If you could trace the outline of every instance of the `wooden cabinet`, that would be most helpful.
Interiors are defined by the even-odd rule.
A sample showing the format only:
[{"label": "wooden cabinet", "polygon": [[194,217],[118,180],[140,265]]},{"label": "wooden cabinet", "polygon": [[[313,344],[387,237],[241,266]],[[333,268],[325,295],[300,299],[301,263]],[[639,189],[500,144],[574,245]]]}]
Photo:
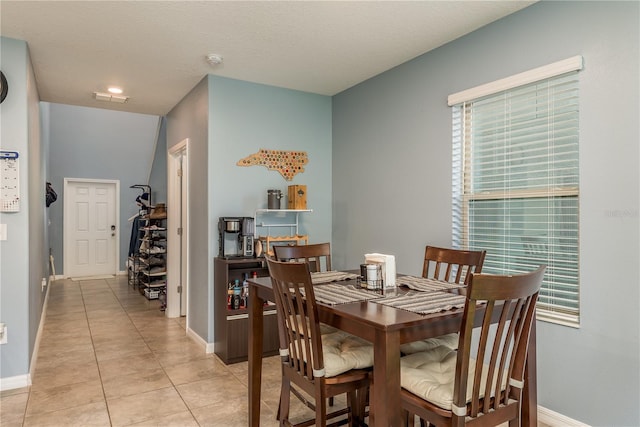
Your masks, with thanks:
[{"label": "wooden cabinet", "polygon": [[[248,312],[245,308],[233,309],[228,308],[228,287],[237,279],[242,284],[245,272],[251,278],[254,272],[260,277],[268,277],[268,270],[262,259],[232,259],[214,258],[214,351],[224,363],[230,364],[248,360]],[[278,343],[277,318],[274,305],[264,306],[264,327],[263,356],[270,356],[278,354]]]}]

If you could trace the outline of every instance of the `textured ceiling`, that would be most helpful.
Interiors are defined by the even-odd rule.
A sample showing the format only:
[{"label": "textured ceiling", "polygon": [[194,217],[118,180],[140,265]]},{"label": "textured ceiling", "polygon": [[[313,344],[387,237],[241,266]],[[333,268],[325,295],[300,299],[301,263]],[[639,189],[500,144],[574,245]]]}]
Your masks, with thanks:
[{"label": "textured ceiling", "polygon": [[[16,1],[0,0],[0,35],[28,42],[41,101],[161,115],[167,114],[207,73],[216,75],[320,94],[333,95],[376,75],[530,5],[533,1],[257,1]],[[121,86],[130,100],[123,105],[93,100],[93,92],[103,92],[111,85]],[[208,53],[219,53],[225,60],[220,66],[212,67],[204,60]]]}]

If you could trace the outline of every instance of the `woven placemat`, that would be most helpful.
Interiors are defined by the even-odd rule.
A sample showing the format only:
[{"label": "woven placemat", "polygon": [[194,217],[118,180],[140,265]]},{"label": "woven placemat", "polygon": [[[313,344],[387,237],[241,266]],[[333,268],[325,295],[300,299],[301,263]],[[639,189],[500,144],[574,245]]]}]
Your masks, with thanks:
[{"label": "woven placemat", "polygon": [[440,291],[465,287],[464,285],[428,278],[409,276],[401,276],[396,279],[396,286],[405,286],[411,289],[421,291]]},{"label": "woven placemat", "polygon": [[405,294],[391,297],[387,297],[372,302],[424,315],[464,307],[465,303],[465,296],[444,292],[430,292],[410,291]]},{"label": "woven placemat", "polygon": [[312,283],[317,284],[327,283],[346,280],[351,280],[356,279],[360,276],[358,274],[338,271],[332,271],[320,272],[315,272],[311,273]]},{"label": "woven placemat", "polygon": [[336,284],[324,284],[322,285],[318,285],[313,288],[316,301],[329,305],[333,305],[346,304],[380,298],[383,296],[352,285]]}]

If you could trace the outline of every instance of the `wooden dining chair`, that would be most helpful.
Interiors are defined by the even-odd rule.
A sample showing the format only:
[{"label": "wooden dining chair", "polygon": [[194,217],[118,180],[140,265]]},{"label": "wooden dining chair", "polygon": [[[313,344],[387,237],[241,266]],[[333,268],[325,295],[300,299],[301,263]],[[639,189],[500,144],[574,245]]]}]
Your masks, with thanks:
[{"label": "wooden dining chair", "polygon": [[426,246],[423,267],[422,277],[427,278],[433,278],[453,283],[468,285],[471,272],[481,273],[486,251],[474,251],[453,249],[430,246]]},{"label": "wooden dining chair", "polygon": [[326,243],[288,246],[275,246],[273,247],[275,259],[282,261],[304,261],[308,263],[311,272],[331,271],[331,252],[330,243]]},{"label": "wooden dining chair", "polygon": [[[458,284],[468,285],[471,272],[481,273],[486,253],[486,251],[474,251],[445,248],[430,246],[426,246],[425,251],[422,275],[425,278],[432,278]],[[425,351],[437,347],[441,345],[445,345],[453,349],[457,348],[458,340],[458,333],[452,333],[437,337],[403,344],[400,349],[403,354],[411,354],[420,351]]]},{"label": "wooden dining chair", "polygon": [[[367,341],[344,333],[321,334],[318,313],[309,267],[306,262],[291,262],[266,259],[272,281],[277,312],[282,366],[282,378],[279,410],[278,415],[281,426],[304,426],[309,425],[326,426],[327,420],[347,414],[347,420],[350,425],[359,425],[364,419],[366,392],[371,380],[370,370],[363,369],[373,366],[373,346]],[[295,394],[315,412],[315,420],[292,424],[289,419],[291,393]],[[327,414],[327,399],[347,392],[347,407]],[[314,399],[313,402],[303,398],[292,384]]]},{"label": "wooden dining chair", "polygon": [[[530,273],[513,276],[503,276],[472,273],[469,281],[459,338],[458,351],[442,346],[431,351],[412,354],[401,358],[401,401],[405,414],[417,414],[421,419],[439,427],[468,425],[495,426],[508,421],[510,426],[520,425],[519,421],[525,378],[525,367],[532,323],[535,319],[535,307],[546,266],[542,266]],[[474,327],[479,319],[483,319],[477,335],[474,340]]]}]

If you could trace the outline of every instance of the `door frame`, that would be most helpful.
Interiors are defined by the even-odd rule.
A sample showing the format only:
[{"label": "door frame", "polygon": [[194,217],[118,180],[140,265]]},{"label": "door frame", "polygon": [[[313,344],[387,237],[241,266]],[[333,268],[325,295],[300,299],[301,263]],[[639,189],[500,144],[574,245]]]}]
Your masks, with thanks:
[{"label": "door frame", "polygon": [[113,274],[116,275],[119,273],[120,259],[120,180],[79,178],[72,178],[64,177],[63,195],[64,199],[63,204],[63,277],[69,278],[69,261],[68,252],[69,248],[68,227],[68,223],[69,216],[67,211],[68,207],[68,190],[69,184],[76,183],[101,184],[113,184],[115,187],[115,204],[114,202],[116,234],[114,246],[115,254],[115,264]]},{"label": "door frame", "polygon": [[[186,138],[168,149],[167,156],[168,197],[167,238],[167,307],[165,312],[167,317],[181,317],[181,303],[180,298],[170,297],[178,294],[178,285],[182,285],[182,290],[185,302],[186,328],[189,329],[189,315],[188,311],[189,301],[189,264],[188,260],[189,236],[189,223],[186,211],[188,206],[189,184],[188,162],[189,138]],[[179,167],[182,167],[182,180],[177,180]],[[181,224],[182,234],[178,235],[178,228]],[[182,224],[178,223],[177,218],[182,218]],[[182,156],[182,165],[178,160]],[[181,181],[182,187],[178,188]]]}]

